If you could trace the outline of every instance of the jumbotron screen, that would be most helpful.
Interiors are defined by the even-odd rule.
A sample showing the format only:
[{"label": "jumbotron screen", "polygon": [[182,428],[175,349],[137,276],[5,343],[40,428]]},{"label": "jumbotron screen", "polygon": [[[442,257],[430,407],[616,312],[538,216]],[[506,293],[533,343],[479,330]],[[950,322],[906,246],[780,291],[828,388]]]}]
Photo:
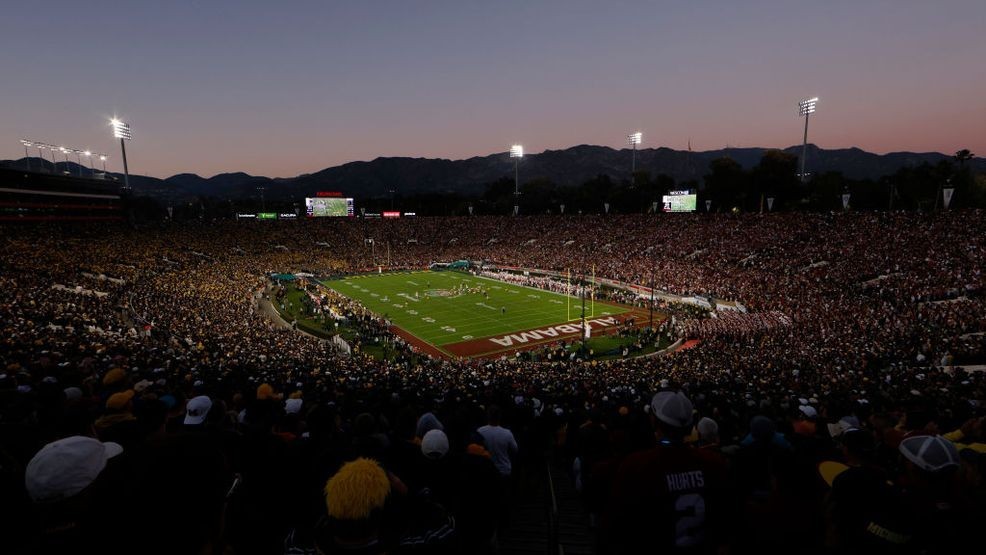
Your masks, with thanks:
[{"label": "jumbotron screen", "polygon": [[306,213],[308,217],[354,217],[353,198],[332,198],[320,197],[318,198],[306,198]]},{"label": "jumbotron screen", "polygon": [[696,210],[697,202],[697,195],[686,191],[678,192],[673,190],[670,195],[663,195],[663,212],[690,212]]}]

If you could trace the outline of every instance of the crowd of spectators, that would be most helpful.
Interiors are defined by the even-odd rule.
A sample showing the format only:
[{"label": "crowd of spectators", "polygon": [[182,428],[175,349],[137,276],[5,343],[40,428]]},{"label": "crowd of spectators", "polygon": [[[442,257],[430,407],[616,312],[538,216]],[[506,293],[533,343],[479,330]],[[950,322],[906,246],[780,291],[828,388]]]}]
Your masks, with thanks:
[{"label": "crowd of spectators", "polygon": [[[59,552],[400,553],[494,552],[520,476],[549,460],[568,470],[598,528],[599,552],[636,552],[640,545],[794,552],[945,552],[963,544],[986,513],[984,472],[986,377],[971,368],[986,363],[986,345],[986,216],[980,210],[936,213],[493,217],[182,224],[150,229],[7,226],[0,237],[0,516],[10,553]],[[403,350],[387,361],[342,354],[326,341],[277,325],[258,305],[271,295],[269,275],[302,271],[322,275],[392,268],[417,268],[463,258],[496,265],[587,273],[679,294],[742,302],[749,312],[708,315],[662,303],[661,313],[674,315],[674,330],[699,344],[666,356],[578,364],[568,359],[434,360]],[[361,310],[338,298],[329,304],[355,315]]]}]

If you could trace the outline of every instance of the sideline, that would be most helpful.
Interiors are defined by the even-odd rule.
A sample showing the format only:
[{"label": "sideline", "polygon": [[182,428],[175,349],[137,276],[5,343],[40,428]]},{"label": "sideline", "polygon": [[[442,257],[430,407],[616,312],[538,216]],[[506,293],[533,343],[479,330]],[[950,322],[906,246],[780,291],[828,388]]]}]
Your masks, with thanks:
[{"label": "sideline", "polygon": [[268,319],[275,325],[280,328],[290,330],[313,338],[323,342],[331,342],[329,339],[317,336],[300,328],[295,329],[290,323],[286,321],[280,313],[274,308],[273,304],[270,300],[262,298],[258,298],[258,309],[261,313],[266,315]]}]

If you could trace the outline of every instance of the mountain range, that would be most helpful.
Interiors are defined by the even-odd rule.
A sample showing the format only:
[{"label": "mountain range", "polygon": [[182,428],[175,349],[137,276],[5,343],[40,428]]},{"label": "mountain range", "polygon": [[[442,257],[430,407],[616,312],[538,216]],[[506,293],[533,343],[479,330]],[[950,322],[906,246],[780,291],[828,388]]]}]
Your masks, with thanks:
[{"label": "mountain range", "polygon": [[[154,197],[177,200],[202,195],[224,198],[258,197],[260,188],[270,200],[299,199],[319,191],[338,191],[344,195],[363,199],[402,195],[436,193],[481,194],[488,184],[502,178],[513,178],[514,162],[505,152],[459,160],[400,157],[382,157],[369,161],[352,162],[291,178],[271,178],[238,172],[220,174],[207,178],[188,173],[178,174],[164,179],[135,175],[129,176],[134,191]],[[580,145],[561,150],[551,150],[525,156],[518,165],[521,183],[537,178],[546,178],[560,185],[577,185],[599,175],[608,175],[617,180],[629,178],[632,151],[600,146]],[[856,148],[840,149],[824,149],[808,145],[808,171],[815,173],[838,171],[853,179],[874,179],[893,173],[902,167],[951,159],[950,155],[932,152],[926,153],[898,152],[880,155]],[[731,157],[746,169],[755,166],[767,148],[753,147],[694,152],[660,148],[639,149],[636,153],[636,168],[654,175],[666,173],[679,182],[694,180],[700,182],[711,161],[720,157]],[[24,168],[28,162],[37,169],[40,158],[0,161],[1,166]],[[971,163],[974,172],[986,172],[986,159],[974,158]],[[75,174],[79,169],[76,164],[59,162],[57,167]],[[796,156],[801,154],[801,146],[793,146],[782,150]]]}]

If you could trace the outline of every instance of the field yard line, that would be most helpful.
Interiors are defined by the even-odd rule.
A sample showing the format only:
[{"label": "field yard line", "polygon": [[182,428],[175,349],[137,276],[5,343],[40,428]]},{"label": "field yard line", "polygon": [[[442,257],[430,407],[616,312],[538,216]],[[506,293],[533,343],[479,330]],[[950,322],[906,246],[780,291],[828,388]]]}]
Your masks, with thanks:
[{"label": "field yard line", "polygon": [[[510,287],[516,287],[522,289],[527,289],[563,298],[571,298],[581,300],[581,298],[566,294],[525,285],[507,282],[483,276],[470,275],[469,279],[473,279],[489,281]],[[547,315],[550,313],[540,310],[535,310],[528,312],[513,312],[510,316],[515,316],[519,324],[531,314],[542,314]],[[514,318],[510,318],[505,321],[501,319],[495,320],[499,324],[493,328],[485,327],[472,331],[475,333],[485,333],[486,330],[498,328],[507,325],[512,325]],[[537,326],[540,327],[579,321],[582,318],[568,319],[562,318],[561,320]],[[612,309],[622,311],[618,314],[611,314],[608,316],[614,316],[628,312],[625,308],[612,305],[603,301],[596,301]],[[447,334],[443,336],[439,336],[436,340],[451,337],[458,334]],[[587,319],[592,318],[599,318],[607,315],[600,314],[591,316],[587,315]],[[493,317],[486,317],[487,321],[493,319]]]},{"label": "field yard line", "polygon": [[[487,316],[480,312],[475,312],[469,311],[470,314],[478,314],[483,315],[481,319],[490,321],[496,325],[475,327],[469,330],[469,334],[474,335],[474,337],[479,338],[489,335],[488,331],[513,327],[515,329],[506,329],[503,333],[513,333],[525,328],[522,324],[534,315],[542,315],[546,316],[550,314],[540,310],[533,310],[520,313],[514,313],[512,318],[501,319],[496,317]],[[444,334],[436,337],[435,341],[441,341],[450,338],[456,338],[458,343],[461,339],[461,331]],[[539,324],[537,327],[552,325],[554,321],[544,324]],[[456,307],[456,311],[463,310]]]},{"label": "field yard line", "polygon": [[[540,310],[525,311],[511,314],[512,318],[507,318],[505,322],[502,315],[497,314],[493,316],[489,315],[482,311],[478,311],[471,307],[450,304],[446,306],[454,313],[465,313],[471,321],[481,320],[485,320],[496,324],[492,328],[480,327],[480,330],[500,328],[506,325],[512,325],[513,320],[522,321],[533,314],[542,314]],[[450,337],[456,337],[461,341],[461,332],[457,332],[440,335],[436,337],[436,341]],[[477,333],[476,330],[469,330],[470,334]],[[479,318],[472,317],[477,314]]]},{"label": "field yard line", "polygon": [[[468,317],[463,320],[486,320],[495,325],[488,327],[480,327],[481,332],[471,330],[467,333],[483,333],[487,330],[491,330],[511,326],[519,326],[532,315],[545,313],[540,310],[521,311],[515,310],[511,311],[510,317],[504,320],[501,315],[490,316],[478,311],[471,307],[452,303],[447,304],[443,303],[442,312],[454,314],[464,314]],[[434,339],[427,339],[411,332],[406,327],[400,326],[410,334],[437,347],[441,345],[438,341],[443,341],[449,338],[454,338],[461,342],[462,330],[451,333],[437,334]],[[420,324],[414,327],[423,332],[428,331],[427,327],[433,327],[439,329],[444,325],[453,325],[449,322],[440,322],[433,314],[431,317],[436,319],[435,323],[426,325]],[[427,310],[427,304],[422,304],[420,310]],[[409,297],[403,293],[396,293],[395,296]],[[478,314],[481,318],[474,318]]]},{"label": "field yard line", "polygon": [[517,284],[499,280],[483,276],[472,276],[478,279],[494,282],[494,283],[511,285],[517,287],[531,290],[557,296],[564,298],[581,299],[575,296],[544,289],[540,289],[535,287],[521,284]]},{"label": "field yard line", "polygon": [[[477,339],[493,335],[496,330],[509,326],[516,326],[512,329],[503,331],[504,335],[559,325],[576,323],[580,323],[581,318],[567,319],[563,316],[558,319],[553,319],[547,322],[533,325],[523,323],[530,318],[517,318],[505,321],[500,321],[504,325],[500,325],[493,327],[483,327],[471,330],[471,334]],[[461,337],[460,333],[451,333],[437,337],[435,341],[451,337]],[[594,320],[599,318],[608,317],[605,315],[597,315],[592,317],[587,316],[586,320]],[[613,314],[607,316],[620,316],[629,312],[625,310],[617,314]],[[548,313],[541,311],[537,311],[538,314],[548,315]]]},{"label": "field yard line", "polygon": [[[561,307],[550,306],[525,310],[517,307],[524,304],[521,297],[503,297],[509,289],[530,290],[549,298],[577,298],[571,295],[470,274],[461,276],[457,280],[473,283],[493,282],[505,289],[492,293],[498,299],[490,301],[495,305],[499,300],[513,306],[506,314],[489,314],[476,309],[472,303],[447,302],[452,299],[434,298],[441,306],[437,313],[427,315],[436,322],[406,322],[420,333],[411,333],[407,327],[401,326],[408,334],[445,352],[440,345],[462,341],[462,334],[468,334],[478,338],[489,336],[501,332],[506,334],[573,322],[578,322],[580,318],[568,319],[561,314]],[[457,331],[436,334],[433,338],[427,339],[419,334],[440,330],[444,326],[456,327]],[[443,275],[434,272],[412,271],[391,275],[405,278],[422,276],[426,274]],[[385,275],[386,288],[391,289],[402,288],[409,281],[389,283]],[[626,308],[600,301],[602,305],[624,313]],[[375,311],[378,315],[391,314],[390,319],[394,322],[393,309],[384,306],[384,312]],[[433,303],[419,303],[416,307],[426,312]],[[441,313],[458,322],[442,321]],[[532,318],[545,321],[534,325],[529,322]],[[411,320],[413,316],[401,313],[401,318]],[[401,292],[393,295],[406,298],[410,296]],[[373,279],[378,275],[364,276]],[[380,303],[379,299],[367,300]],[[440,281],[452,276],[443,276]],[[339,281],[346,281],[351,278],[344,278]],[[553,316],[555,312],[559,312],[558,317]],[[365,293],[360,287],[359,294]],[[593,318],[605,316],[597,314]],[[349,292],[338,291],[344,295]],[[460,328],[469,327],[468,331]],[[538,305],[544,304],[540,299]],[[326,283],[328,288],[335,289]]]}]

